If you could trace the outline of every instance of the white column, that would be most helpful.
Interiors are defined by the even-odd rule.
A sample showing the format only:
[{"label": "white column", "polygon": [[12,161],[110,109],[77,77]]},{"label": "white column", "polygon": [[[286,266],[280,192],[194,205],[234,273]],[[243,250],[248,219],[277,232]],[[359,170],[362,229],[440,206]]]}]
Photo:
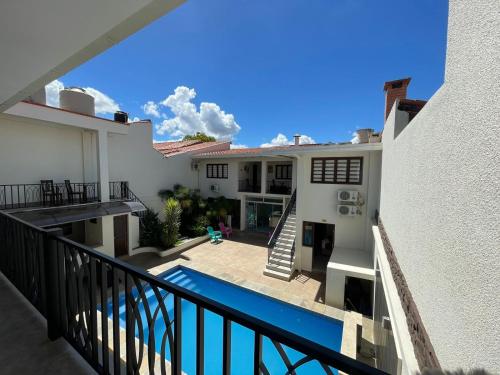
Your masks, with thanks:
[{"label": "white column", "polygon": [[97,148],[98,168],[99,186],[99,190],[101,202],[109,202],[109,174],[108,151],[108,135],[106,130],[99,129],[97,139],[98,137]]},{"label": "white column", "polygon": [[267,181],[267,161],[265,160],[264,159],[261,163],[261,193],[264,194],[266,193]]}]

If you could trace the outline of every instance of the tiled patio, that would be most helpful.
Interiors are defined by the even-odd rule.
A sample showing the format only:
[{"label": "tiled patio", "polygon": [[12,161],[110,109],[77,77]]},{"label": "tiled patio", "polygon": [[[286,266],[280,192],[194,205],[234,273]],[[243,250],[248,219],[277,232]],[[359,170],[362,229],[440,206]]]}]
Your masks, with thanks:
[{"label": "tiled patio", "polygon": [[325,274],[298,274],[289,282],[280,280],[263,275],[263,271],[267,261],[268,250],[266,245],[267,237],[262,235],[242,232],[236,232],[230,239],[226,239],[221,243],[216,245],[206,242],[178,254],[162,258],[153,253],[145,253],[123,258],[127,262],[145,269],[149,272],[156,275],[178,265],[183,265],[239,285],[265,294],[284,301],[339,319],[343,319],[343,311],[324,305]]}]

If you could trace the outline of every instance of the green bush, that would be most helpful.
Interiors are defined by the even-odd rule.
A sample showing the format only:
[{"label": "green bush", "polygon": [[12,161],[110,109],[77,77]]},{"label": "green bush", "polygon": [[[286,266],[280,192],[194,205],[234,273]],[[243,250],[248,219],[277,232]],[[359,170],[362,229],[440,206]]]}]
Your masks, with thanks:
[{"label": "green bush", "polygon": [[205,228],[210,225],[210,221],[209,220],[206,216],[201,215],[195,218],[194,225],[190,228],[192,233],[196,236],[201,236],[206,234],[207,233],[207,229]]},{"label": "green bush", "polygon": [[162,238],[164,246],[168,248],[173,247],[176,243],[179,237],[179,231],[181,222],[181,218],[182,210],[180,205],[178,201],[174,198],[170,198],[166,201],[164,210],[165,214],[165,219]]},{"label": "green bush", "polygon": [[161,238],[162,234],[163,226],[161,222],[158,217],[158,214],[153,211],[148,209],[145,214],[144,219],[143,217],[141,224],[140,241],[140,246],[150,246],[154,247],[161,246],[162,242]]}]

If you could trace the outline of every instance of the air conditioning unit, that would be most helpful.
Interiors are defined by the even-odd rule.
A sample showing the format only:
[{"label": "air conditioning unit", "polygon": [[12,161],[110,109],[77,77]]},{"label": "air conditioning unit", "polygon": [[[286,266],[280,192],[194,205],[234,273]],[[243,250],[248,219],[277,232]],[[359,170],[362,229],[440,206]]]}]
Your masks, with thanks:
[{"label": "air conditioning unit", "polygon": [[215,184],[211,184],[213,185],[210,185],[210,191],[213,192],[219,192],[219,185]]},{"label": "air conditioning unit", "polygon": [[340,216],[355,216],[359,214],[360,214],[359,208],[357,206],[351,205],[337,205],[337,214]]},{"label": "air conditioning unit", "polygon": [[339,191],[338,192],[338,200],[344,202],[357,202],[359,197],[359,192],[355,191],[345,190],[341,190]]}]

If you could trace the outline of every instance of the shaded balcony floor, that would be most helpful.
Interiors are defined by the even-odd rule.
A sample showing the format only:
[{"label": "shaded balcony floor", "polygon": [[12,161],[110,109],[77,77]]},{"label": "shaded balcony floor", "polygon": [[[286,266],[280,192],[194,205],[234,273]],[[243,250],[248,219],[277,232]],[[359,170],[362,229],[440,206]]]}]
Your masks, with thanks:
[{"label": "shaded balcony floor", "polygon": [[6,375],[31,374],[68,374],[75,375],[96,373],[65,340],[61,338],[53,342],[47,338],[46,324],[45,320],[6,279],[0,272],[0,353],[1,373]]}]

